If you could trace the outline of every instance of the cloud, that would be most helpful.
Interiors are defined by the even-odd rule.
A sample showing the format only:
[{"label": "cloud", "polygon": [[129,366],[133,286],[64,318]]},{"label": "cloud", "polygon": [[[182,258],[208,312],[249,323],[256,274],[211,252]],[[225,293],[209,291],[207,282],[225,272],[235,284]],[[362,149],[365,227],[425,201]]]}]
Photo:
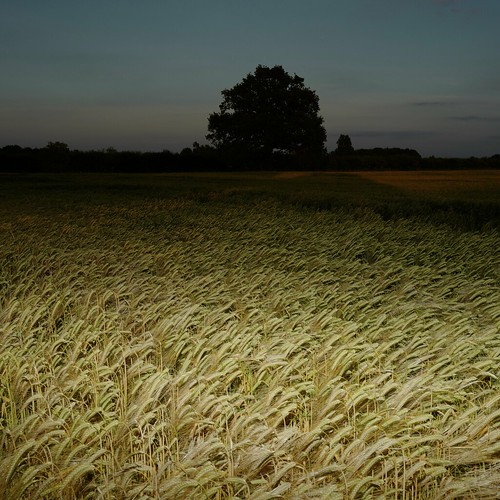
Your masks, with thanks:
[{"label": "cloud", "polygon": [[433,0],[433,3],[440,5],[448,6],[451,5],[457,5],[461,3],[461,1],[459,0]]},{"label": "cloud", "polygon": [[468,0],[433,0],[431,2],[439,7],[445,8],[452,13],[456,13],[475,14],[481,11],[481,9]]},{"label": "cloud", "polygon": [[456,103],[452,101],[442,100],[436,100],[432,101],[419,101],[411,102],[410,104],[411,106],[422,107],[438,107],[451,106],[456,104]]},{"label": "cloud", "polygon": [[398,139],[411,139],[428,137],[434,134],[432,132],[416,130],[396,130],[398,131],[390,130],[381,131],[369,130],[361,130],[350,133],[354,137],[365,138],[369,138],[390,137]]},{"label": "cloud", "polygon": [[453,121],[472,122],[500,122],[500,117],[485,116],[471,115],[464,115],[460,116],[452,116],[448,118]]}]

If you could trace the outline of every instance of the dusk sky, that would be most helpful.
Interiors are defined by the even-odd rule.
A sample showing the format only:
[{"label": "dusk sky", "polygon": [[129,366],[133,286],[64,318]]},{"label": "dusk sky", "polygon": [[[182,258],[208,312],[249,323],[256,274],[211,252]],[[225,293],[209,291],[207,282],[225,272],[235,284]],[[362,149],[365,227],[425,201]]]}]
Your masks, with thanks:
[{"label": "dusk sky", "polygon": [[50,141],[63,141],[72,149],[86,150],[113,147],[120,150],[177,151],[195,142],[205,143],[208,115],[217,110],[222,99],[221,90],[232,87],[260,64],[268,66],[282,65],[287,72],[304,77],[305,85],[317,92],[328,136],[328,150],[335,148],[339,134],[349,134],[355,148],[388,147],[414,148],[424,156],[490,156],[500,152],[500,0],[186,0],[87,0],[83,3],[69,0],[5,0],[0,7],[0,146],[15,144],[25,147],[43,147]]}]

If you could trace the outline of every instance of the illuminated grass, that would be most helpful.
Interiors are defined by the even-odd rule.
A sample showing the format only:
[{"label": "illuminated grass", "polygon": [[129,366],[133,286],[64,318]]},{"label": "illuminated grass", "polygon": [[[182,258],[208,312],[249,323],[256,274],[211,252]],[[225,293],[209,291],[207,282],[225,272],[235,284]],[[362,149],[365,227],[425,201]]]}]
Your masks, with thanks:
[{"label": "illuminated grass", "polygon": [[472,233],[411,219],[385,220],[369,209],[340,207],[327,211],[309,210],[267,195],[248,197],[245,191],[212,189],[202,196],[118,198],[55,205],[46,196],[35,213],[19,210],[1,216],[0,292],[0,498],[372,498],[496,498],[500,483],[500,341],[499,232],[493,229]]}]

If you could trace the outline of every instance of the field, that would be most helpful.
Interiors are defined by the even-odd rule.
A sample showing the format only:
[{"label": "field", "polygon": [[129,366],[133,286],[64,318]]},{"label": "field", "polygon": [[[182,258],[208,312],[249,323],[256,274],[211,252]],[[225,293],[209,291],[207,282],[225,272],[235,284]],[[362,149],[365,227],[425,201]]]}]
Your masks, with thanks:
[{"label": "field", "polygon": [[500,489],[500,171],[482,172],[178,174],[155,176],[65,175],[1,176],[0,182],[0,498],[176,499],[285,498],[495,499]]}]

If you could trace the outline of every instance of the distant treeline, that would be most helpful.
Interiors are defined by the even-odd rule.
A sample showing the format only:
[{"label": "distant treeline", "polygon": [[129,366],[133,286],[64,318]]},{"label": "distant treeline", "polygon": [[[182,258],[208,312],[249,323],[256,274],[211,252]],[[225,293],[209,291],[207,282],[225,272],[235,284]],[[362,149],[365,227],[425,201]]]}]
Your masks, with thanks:
[{"label": "distant treeline", "polygon": [[358,149],[346,154],[339,154],[336,150],[325,154],[323,158],[311,161],[305,156],[294,156],[276,152],[265,161],[229,161],[214,148],[194,143],[193,148],[185,148],[179,153],[174,153],[167,150],[160,152],[117,151],[111,148],[105,150],[91,151],[70,150],[66,144],[58,142],[50,143],[45,148],[25,148],[15,145],[10,145],[0,148],[0,172],[88,172],[157,173],[203,171],[274,170],[337,170],[341,171],[358,170],[436,170],[479,169],[500,169],[500,153],[490,157],[475,158],[438,158],[432,157],[422,158],[418,152],[412,149],[390,148]]},{"label": "distant treeline", "polygon": [[223,163],[215,155],[205,151],[196,153],[190,148],[185,148],[181,153],[174,153],[167,150],[159,152],[118,151],[113,148],[87,151],[71,150],[63,143],[50,143],[44,148],[25,148],[15,145],[6,146],[0,149],[0,172],[124,172],[136,173],[149,172],[170,172],[204,170],[217,170],[224,167]]}]

